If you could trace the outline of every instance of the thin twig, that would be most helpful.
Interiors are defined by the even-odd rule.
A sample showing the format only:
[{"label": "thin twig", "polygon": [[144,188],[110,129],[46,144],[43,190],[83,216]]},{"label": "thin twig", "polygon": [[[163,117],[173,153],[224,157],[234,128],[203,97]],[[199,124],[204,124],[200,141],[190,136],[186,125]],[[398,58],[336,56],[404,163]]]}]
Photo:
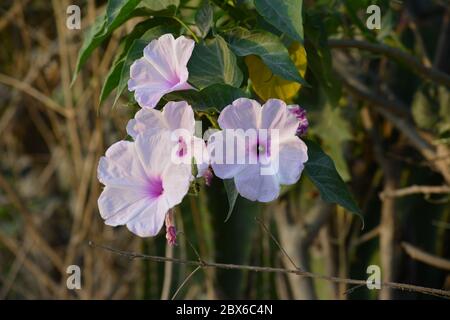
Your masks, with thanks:
[{"label": "thin twig", "polygon": [[450,261],[446,259],[433,255],[422,250],[406,242],[402,242],[401,245],[405,251],[411,258],[427,264],[434,267],[445,270],[450,271]]},{"label": "thin twig", "polygon": [[73,114],[69,112],[53,100],[44,94],[33,87],[26,83],[11,77],[4,74],[0,74],[0,82],[8,86],[14,87],[14,88],[27,94],[39,101],[45,106],[49,109],[56,112],[64,117],[71,118]]},{"label": "thin twig", "polygon": [[264,223],[257,217],[255,217],[255,220],[259,223],[266,233],[270,236],[273,241],[282,252],[287,258],[294,267],[296,269],[300,270],[302,269],[298,267],[293,260],[286,251],[281,245],[275,237],[270,231]]},{"label": "thin twig", "polygon": [[174,300],[178,294],[179,292],[189,280],[200,268],[201,270],[201,266],[197,266],[186,278],[181,284],[176,291],[172,297],[171,300]]},{"label": "thin twig", "polygon": [[414,185],[407,187],[390,191],[391,192],[381,192],[380,197],[381,199],[393,197],[401,197],[409,195],[418,194],[423,194],[427,195],[434,194],[443,194],[450,193],[450,187],[445,185],[441,186],[425,186]]},{"label": "thin twig", "polygon": [[382,44],[371,43],[366,41],[339,39],[328,40],[328,45],[332,48],[337,48],[342,49],[353,48],[365,50],[375,53],[382,54],[406,64],[420,75],[436,82],[450,87],[450,76],[432,67],[428,67],[424,65],[414,56],[402,50]]},{"label": "thin twig", "polygon": [[[91,240],[89,243],[90,247],[99,248],[131,259],[143,259],[158,262],[164,262],[169,261],[174,263],[198,266],[202,268],[216,268],[232,270],[245,270],[255,272],[266,272],[277,273],[294,274],[315,279],[356,285],[365,285],[367,280],[360,280],[326,276],[294,269],[287,269],[270,267],[266,267],[246,265],[241,265],[221,263],[207,262],[203,261],[203,263],[196,261],[147,255],[139,253],[129,252],[116,249],[108,246],[95,244]],[[415,292],[450,299],[450,291],[400,283],[390,282],[382,282],[380,287],[388,287],[404,291]]]}]

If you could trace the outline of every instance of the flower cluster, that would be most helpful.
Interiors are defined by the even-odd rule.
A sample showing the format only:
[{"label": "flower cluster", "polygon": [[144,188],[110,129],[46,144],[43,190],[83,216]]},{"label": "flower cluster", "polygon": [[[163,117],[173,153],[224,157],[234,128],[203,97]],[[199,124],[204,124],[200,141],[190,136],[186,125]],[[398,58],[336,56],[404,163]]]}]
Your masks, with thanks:
[{"label": "flower cluster", "polygon": [[193,108],[185,101],[169,102],[160,110],[154,109],[162,97],[171,91],[193,89],[188,80],[187,64],[194,48],[194,41],[182,36],[176,39],[169,33],[151,42],[144,50],[142,58],[135,61],[130,68],[129,90],[134,92],[135,99],[142,109],[128,123],[126,128],[133,141],[120,141],[112,145],[100,160],[98,168],[98,178],[105,187],[98,201],[100,213],[106,224],[111,226],[126,225],[131,232],[142,237],[155,236],[165,223],[167,242],[172,245],[176,243],[176,236],[173,208],[180,203],[187,193],[192,181],[202,176],[208,186],[214,174],[221,179],[233,179],[237,190],[242,196],[253,201],[268,202],[278,198],[281,185],[295,184],[299,179],[307,158],[307,147],[298,135],[304,134],[308,125],[304,110],[297,106],[288,106],[281,100],[271,99],[261,106],[257,101],[245,98],[238,99],[222,110],[218,119],[221,130],[216,130],[205,140],[195,136],[195,120]]}]

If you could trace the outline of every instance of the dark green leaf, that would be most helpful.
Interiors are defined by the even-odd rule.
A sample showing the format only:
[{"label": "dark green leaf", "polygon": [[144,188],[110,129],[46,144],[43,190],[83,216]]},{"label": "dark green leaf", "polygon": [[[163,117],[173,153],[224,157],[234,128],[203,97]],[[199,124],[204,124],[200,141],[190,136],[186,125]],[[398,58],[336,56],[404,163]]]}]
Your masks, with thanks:
[{"label": "dark green leaf", "polygon": [[221,36],[216,36],[215,38],[207,40],[203,43],[196,45],[188,64],[189,76],[189,82],[198,88],[201,89],[213,84],[219,83],[226,84],[237,87],[242,83],[243,77],[242,73],[237,64],[235,55],[233,53],[228,47],[226,43]]},{"label": "dark green leaf", "polygon": [[204,0],[201,6],[196,13],[195,17],[195,21],[197,26],[200,30],[202,34],[202,37],[205,37],[208,33],[213,23],[213,10],[210,4],[209,0]]},{"label": "dark green leaf", "polygon": [[341,95],[341,85],[333,73],[332,64],[332,59],[330,49],[327,44],[327,37],[326,28],[322,20],[321,16],[315,15],[306,15],[305,20],[305,28],[308,40],[310,40],[305,42],[305,47],[308,59],[308,68],[324,91],[331,105],[337,105]]},{"label": "dark green leaf", "polygon": [[205,110],[210,108],[214,108],[218,111],[220,111],[235,100],[242,97],[248,97],[248,95],[241,89],[222,84],[215,84],[198,91],[194,90],[190,90],[173,92],[165,96],[165,100],[183,100],[188,102],[196,110]]},{"label": "dark green leaf", "polygon": [[280,76],[287,80],[295,81],[305,85],[307,83],[301,76],[295,65],[289,57],[289,52],[278,37],[266,31],[252,31],[242,28],[237,28],[226,35],[231,49],[239,56],[258,55],[271,70],[275,74]]},{"label": "dark green leaf", "polygon": [[255,0],[255,6],[258,13],[262,16],[271,24],[294,39],[303,43],[303,35],[302,12],[302,0]]},{"label": "dark green leaf", "polygon": [[322,146],[329,154],[333,159],[339,174],[344,181],[349,181],[351,178],[344,155],[344,144],[352,138],[351,126],[349,120],[344,117],[342,113],[342,108],[337,107],[333,108],[329,103],[318,114],[318,118],[313,129],[317,136],[321,138]]},{"label": "dark green leaf", "polygon": [[142,0],[140,7],[142,7],[148,9],[153,12],[159,12],[163,14],[170,15],[176,12],[176,10],[179,5],[180,1],[178,0]]},{"label": "dark green leaf", "polygon": [[101,105],[106,99],[109,95],[118,85],[120,81],[121,74],[125,61],[125,59],[121,59],[115,63],[113,67],[110,69],[102,88],[100,95],[99,104]]},{"label": "dark green leaf", "polygon": [[117,28],[132,16],[134,10],[140,1],[141,0],[110,0],[108,3],[105,14],[98,17],[95,22],[86,35],[81,49],[80,49],[74,74],[73,81],[75,80],[77,74],[85,63],[94,50],[96,48]]},{"label": "dark green leaf", "polygon": [[326,154],[322,150],[319,145],[314,142],[306,140],[305,142],[308,147],[308,160],[305,165],[305,172],[319,190],[324,201],[338,204],[350,211],[358,215],[363,222],[363,219],[359,208],[345,183],[339,175],[335,167],[333,160]]}]

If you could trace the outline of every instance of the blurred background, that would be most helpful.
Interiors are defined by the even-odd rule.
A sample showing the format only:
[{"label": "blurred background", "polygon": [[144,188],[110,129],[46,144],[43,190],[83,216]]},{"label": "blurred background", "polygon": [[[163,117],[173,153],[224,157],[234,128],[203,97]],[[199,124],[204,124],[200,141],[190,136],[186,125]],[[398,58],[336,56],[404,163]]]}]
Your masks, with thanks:
[{"label": "blurred background", "polygon": [[[376,290],[291,275],[207,268],[199,270],[181,287],[195,267],[128,258],[89,245],[89,241],[119,249],[153,255],[198,260],[197,252],[203,260],[259,266],[268,266],[292,269],[291,259],[299,268],[323,275],[366,280],[368,265],[380,265],[382,281],[392,281],[450,290],[450,139],[450,97],[449,93],[450,49],[450,9],[447,0],[378,1],[382,9],[382,25],[371,42],[367,41],[360,23],[368,17],[365,10],[372,1],[304,1],[305,35],[314,34],[316,21],[308,21],[308,10],[324,13],[324,20],[330,19],[326,51],[322,61],[308,61],[306,77],[312,88],[302,88],[295,101],[307,110],[310,124],[308,135],[316,137],[335,162],[339,172],[351,189],[363,212],[365,224],[363,230],[360,219],[340,207],[324,203],[312,183],[304,176],[297,185],[286,190],[278,201],[268,204],[255,204],[240,198],[230,219],[226,222],[228,202],[221,180],[215,179],[210,187],[202,185],[198,196],[188,196],[176,210],[176,225],[180,233],[176,248],[166,247],[164,232],[154,238],[139,239],[123,227],[114,228],[103,225],[96,203],[102,187],[96,177],[98,159],[112,143],[126,138],[125,125],[134,112],[125,97],[112,109],[112,97],[98,109],[100,91],[121,39],[139,19],[132,19],[114,33],[109,41],[95,52],[72,87],[71,81],[83,34],[105,5],[105,1],[29,0],[2,0],[0,8],[0,299],[168,299],[176,293],[176,299],[244,298],[249,299],[430,299],[425,295],[389,289]],[[66,29],[67,8],[71,3],[81,7],[81,30]],[[70,264],[81,267],[81,290],[68,290],[66,284]],[[327,63],[327,58],[334,64],[328,79],[320,79],[314,72],[318,65]],[[289,256],[281,252],[272,235]]]}]

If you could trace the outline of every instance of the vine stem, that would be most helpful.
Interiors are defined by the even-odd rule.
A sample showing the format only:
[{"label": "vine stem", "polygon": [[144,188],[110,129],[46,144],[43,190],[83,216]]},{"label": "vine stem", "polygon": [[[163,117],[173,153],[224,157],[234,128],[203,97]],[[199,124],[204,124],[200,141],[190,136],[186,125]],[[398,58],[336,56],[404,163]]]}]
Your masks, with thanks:
[{"label": "vine stem", "polygon": [[171,17],[183,26],[183,27],[187,29],[194,39],[196,43],[198,43],[200,42],[198,37],[197,36],[190,27],[186,24],[179,18],[175,16]]},{"label": "vine stem", "polygon": [[[336,277],[322,275],[295,269],[287,269],[271,267],[267,267],[247,265],[242,265],[201,261],[188,260],[158,256],[154,256],[120,250],[104,245],[96,244],[90,240],[89,245],[94,248],[99,248],[130,259],[143,259],[158,262],[167,262],[167,261],[179,264],[191,265],[202,268],[215,268],[233,270],[242,270],[254,272],[267,272],[274,273],[295,274],[301,276],[320,280],[357,285],[365,285],[367,284],[366,280],[360,280]],[[404,291],[414,292],[450,299],[450,291],[413,285],[393,282],[381,282],[381,288],[386,287]]]}]

